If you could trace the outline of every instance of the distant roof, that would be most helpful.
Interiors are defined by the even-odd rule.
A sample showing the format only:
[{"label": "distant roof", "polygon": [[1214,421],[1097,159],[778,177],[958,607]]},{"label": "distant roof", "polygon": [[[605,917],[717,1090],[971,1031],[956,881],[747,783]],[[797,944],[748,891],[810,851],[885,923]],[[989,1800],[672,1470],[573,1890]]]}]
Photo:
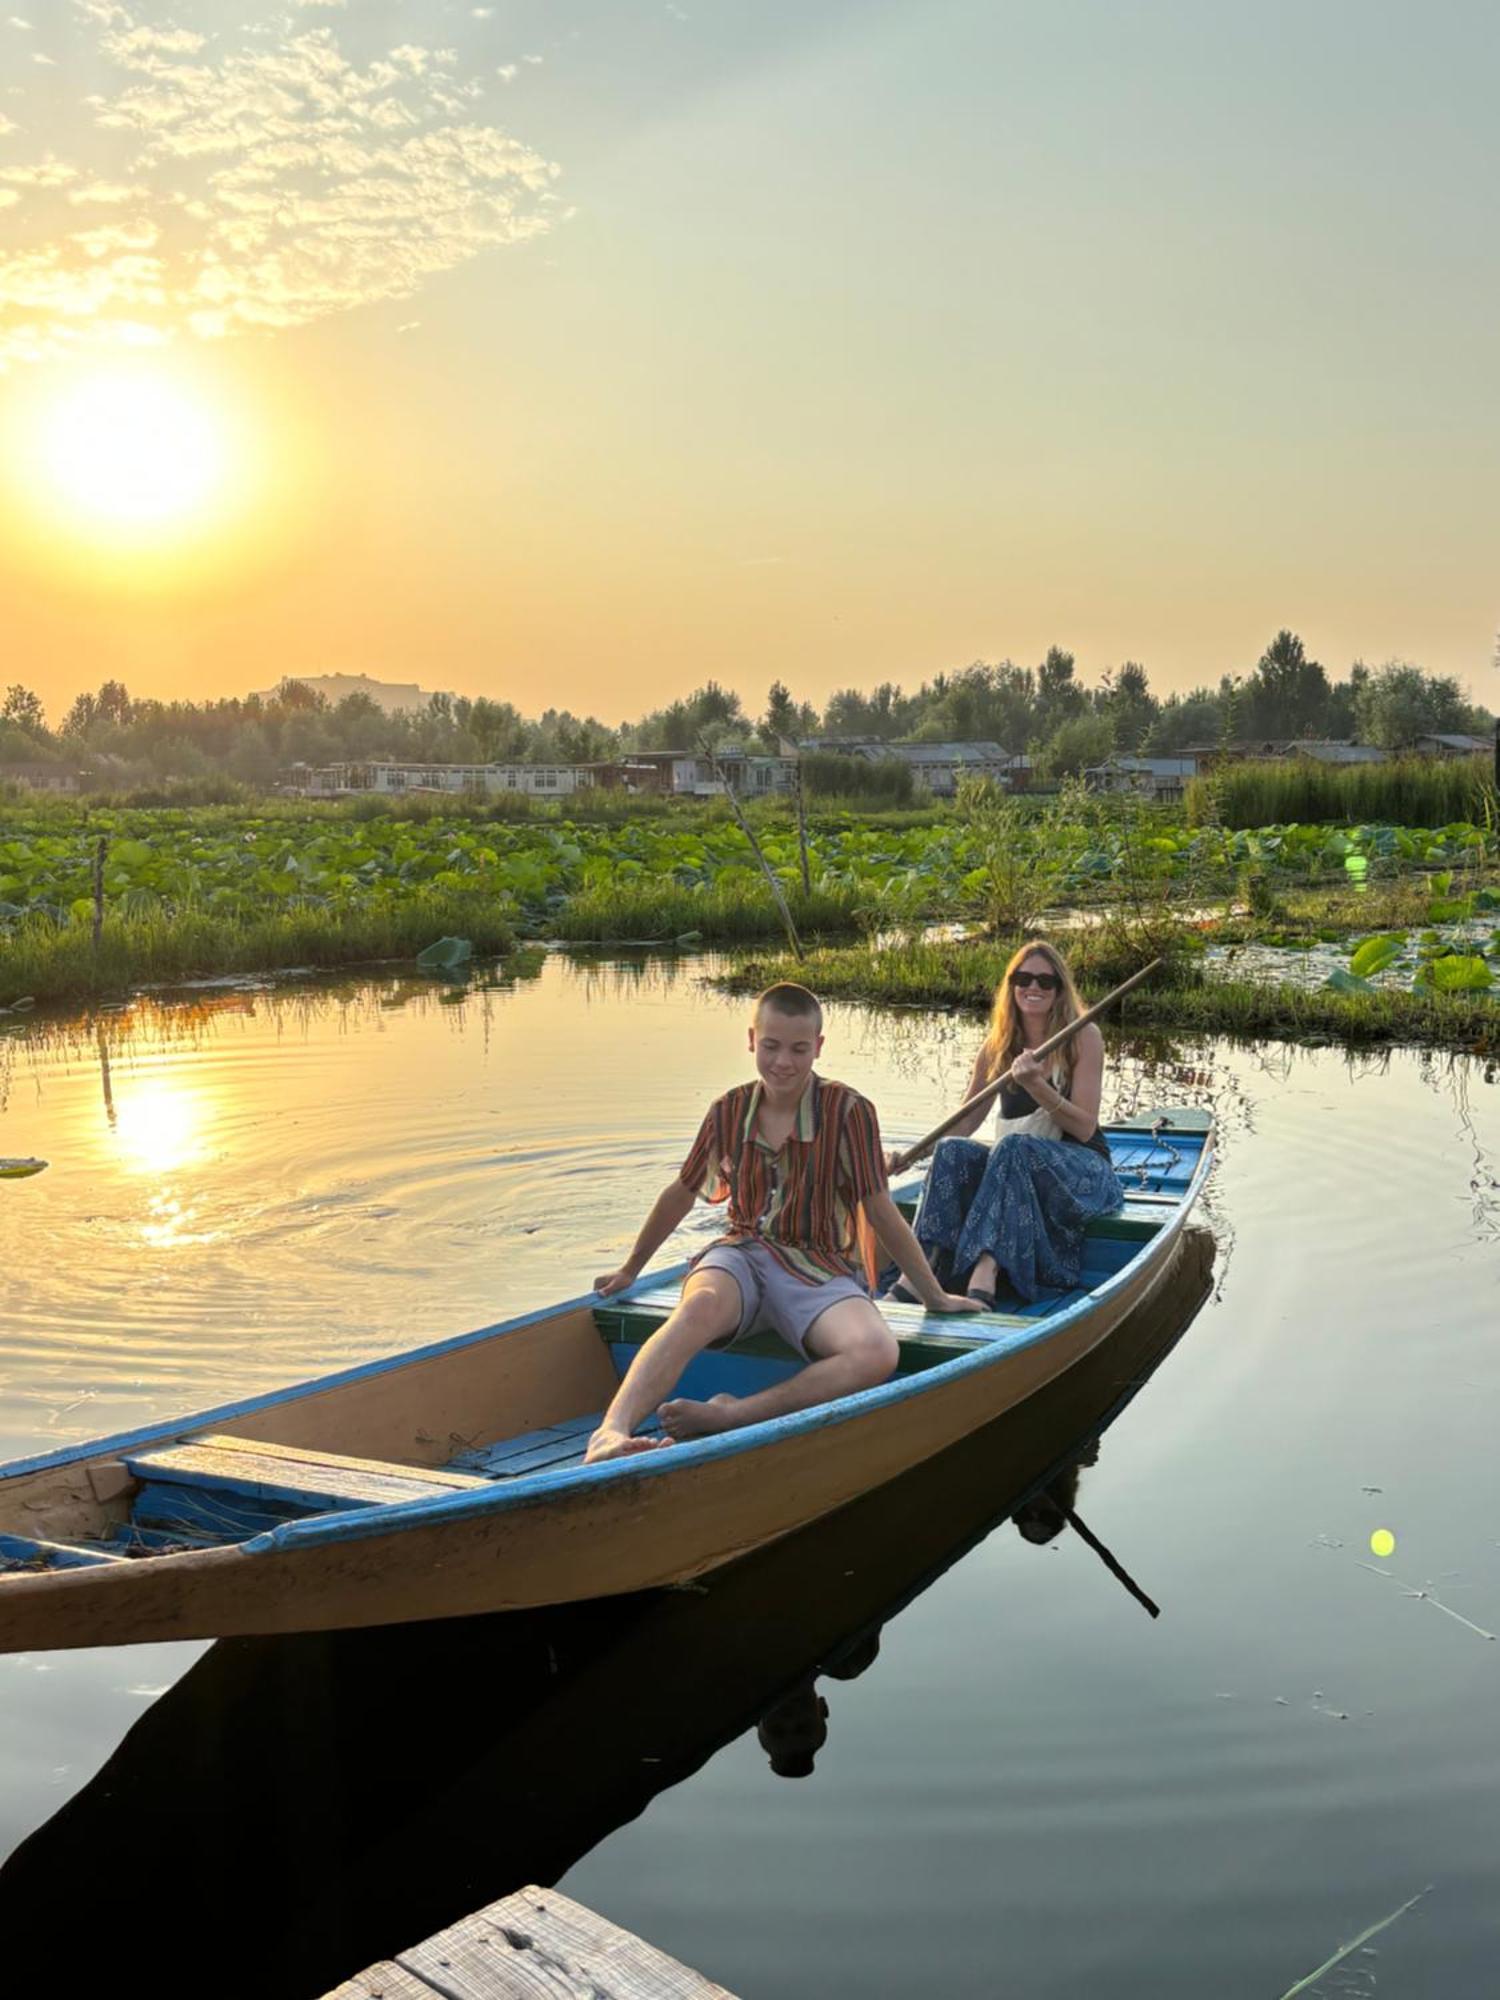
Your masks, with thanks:
[{"label": "distant roof", "polygon": [[1133,755],[1117,755],[1106,759],[1102,764],[1089,768],[1096,771],[1118,771],[1149,774],[1155,777],[1188,777],[1196,775],[1196,761],[1191,757],[1141,757]]},{"label": "distant roof", "polygon": [[887,747],[904,761],[913,764],[958,763],[1005,763],[1009,761],[1008,755],[998,743],[988,740],[962,742],[920,743],[900,742]]},{"label": "distant roof", "polygon": [[1488,752],[1492,746],[1489,738],[1463,733],[1432,732],[1418,736],[1417,742],[1432,742],[1457,750],[1478,753]]},{"label": "distant roof", "polygon": [[951,764],[1006,764],[1012,761],[1001,745],[991,740],[934,743],[928,742],[890,741],[872,736],[825,736],[800,739],[798,746],[804,752],[826,751],[859,757],[869,761],[896,759],[910,765]]},{"label": "distant roof", "polygon": [[1327,741],[1308,740],[1293,742],[1289,747],[1293,754],[1304,755],[1321,762],[1339,764],[1373,763],[1387,760],[1388,752],[1377,747],[1344,741]]}]

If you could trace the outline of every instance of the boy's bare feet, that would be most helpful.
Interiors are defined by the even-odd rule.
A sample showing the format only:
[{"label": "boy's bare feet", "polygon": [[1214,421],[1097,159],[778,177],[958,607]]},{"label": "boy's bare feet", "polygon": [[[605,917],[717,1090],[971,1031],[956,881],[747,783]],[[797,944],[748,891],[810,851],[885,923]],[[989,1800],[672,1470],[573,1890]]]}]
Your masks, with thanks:
[{"label": "boy's bare feet", "polygon": [[584,1464],[593,1464],[624,1456],[637,1454],[663,1448],[671,1442],[670,1438],[632,1436],[624,1432],[601,1427],[592,1434],[584,1455]]},{"label": "boy's bare feet", "polygon": [[720,1393],[705,1401],[677,1399],[664,1403],[657,1412],[663,1428],[671,1438],[683,1440],[713,1435],[735,1427],[734,1413],[741,1399],[727,1393]]}]

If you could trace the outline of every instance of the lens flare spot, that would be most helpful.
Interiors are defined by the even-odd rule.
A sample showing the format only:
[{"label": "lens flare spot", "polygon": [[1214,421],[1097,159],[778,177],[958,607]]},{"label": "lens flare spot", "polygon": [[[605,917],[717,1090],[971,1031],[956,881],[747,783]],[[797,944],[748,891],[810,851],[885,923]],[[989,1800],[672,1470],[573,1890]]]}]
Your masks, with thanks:
[{"label": "lens flare spot", "polygon": [[1379,1528],[1371,1533],[1370,1544],[1372,1552],[1379,1558],[1388,1558],[1395,1552],[1396,1538],[1390,1530],[1385,1528]]}]

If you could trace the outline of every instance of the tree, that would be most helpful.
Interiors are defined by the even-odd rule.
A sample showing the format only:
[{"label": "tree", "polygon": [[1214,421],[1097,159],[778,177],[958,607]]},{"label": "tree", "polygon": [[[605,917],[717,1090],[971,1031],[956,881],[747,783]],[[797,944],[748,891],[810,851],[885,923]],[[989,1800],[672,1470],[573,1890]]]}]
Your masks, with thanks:
[{"label": "tree", "polygon": [[1058,646],[1051,646],[1036,675],[1035,733],[1044,740],[1049,739],[1064,722],[1081,713],[1086,704],[1085,693],[1075,680],[1075,657]]},{"label": "tree", "polygon": [[1265,739],[1313,736],[1326,732],[1330,690],[1327,674],[1321,664],[1307,659],[1301,638],[1283,628],[1268,647],[1241,692],[1239,723],[1244,734]]},{"label": "tree", "polygon": [[1115,750],[1125,753],[1136,752],[1158,716],[1159,705],[1150,692],[1146,668],[1132,661],[1126,661],[1119,668],[1105,672],[1095,698],[1095,709],[1109,721]]},{"label": "tree", "polygon": [[798,736],[801,713],[786,685],[778,679],[772,685],[768,693],[766,710],[760,724],[760,735],[768,750],[774,753],[782,739],[794,742]]},{"label": "tree", "polygon": [[1225,705],[1221,694],[1201,686],[1182,695],[1172,694],[1162,703],[1140,747],[1141,755],[1173,755],[1188,744],[1215,744],[1224,732]]},{"label": "tree", "polygon": [[830,698],[825,717],[825,732],[831,736],[864,735],[891,741],[908,734],[916,721],[918,702],[903,695],[899,686],[888,682],[880,685],[869,696],[856,689],[840,689]]},{"label": "tree", "polygon": [[279,684],[275,692],[274,699],[283,710],[301,710],[319,712],[326,710],[328,704],[325,696],[294,677],[285,677]]},{"label": "tree", "polygon": [[1115,747],[1110,720],[1104,714],[1083,712],[1061,723],[1042,749],[1038,761],[1040,773],[1046,779],[1055,781],[1077,775],[1085,769],[1102,764]]},{"label": "tree", "polygon": [[46,734],[44,710],[39,697],[31,690],[18,683],[8,688],[0,705],[0,722],[10,723],[31,735],[42,736]]},{"label": "tree", "polygon": [[1471,711],[1455,678],[1430,676],[1414,663],[1392,660],[1367,675],[1354,698],[1359,739],[1393,751],[1407,748],[1422,734],[1467,731]]}]

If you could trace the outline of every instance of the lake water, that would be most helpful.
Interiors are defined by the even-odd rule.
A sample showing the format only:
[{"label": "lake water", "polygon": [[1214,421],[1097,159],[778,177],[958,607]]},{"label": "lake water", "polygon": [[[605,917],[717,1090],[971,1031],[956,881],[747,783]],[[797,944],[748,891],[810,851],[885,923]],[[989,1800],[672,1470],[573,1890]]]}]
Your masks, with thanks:
[{"label": "lake water", "polygon": [[[560,1886],[745,1996],[1185,1996],[1483,1995],[1499,1990],[1500,1484],[1492,1435],[1500,1371],[1500,1097],[1493,1064],[1181,1041],[1111,1051],[1110,1108],[1211,1104],[1222,1148],[1204,1223],[1166,1300],[1074,1383],[869,1502],[693,1590],[542,1615],[331,1638],[0,1657],[0,1930],[49,1936],[61,1991],[104,1975],[115,1993],[306,1996],[527,1880]],[[587,965],[552,955],[511,983],[455,993],[405,978],[223,990],[0,1032],[0,1153],[47,1156],[45,1175],[0,1186],[0,1455],[14,1456],[204,1406],[548,1303],[612,1265],[684,1151],[705,1099],[744,1073],[743,1006],[704,985],[702,962]],[[962,1017],[834,1008],[823,1067],[873,1095],[889,1136],[913,1136],[956,1099],[977,1033]],[[1078,1512],[1162,1609],[1154,1621],[1071,1531],[1037,1546],[994,1518],[1087,1442],[1138,1383],[1078,1483]],[[1312,1987],[1297,1983],[1398,1910]]]}]

